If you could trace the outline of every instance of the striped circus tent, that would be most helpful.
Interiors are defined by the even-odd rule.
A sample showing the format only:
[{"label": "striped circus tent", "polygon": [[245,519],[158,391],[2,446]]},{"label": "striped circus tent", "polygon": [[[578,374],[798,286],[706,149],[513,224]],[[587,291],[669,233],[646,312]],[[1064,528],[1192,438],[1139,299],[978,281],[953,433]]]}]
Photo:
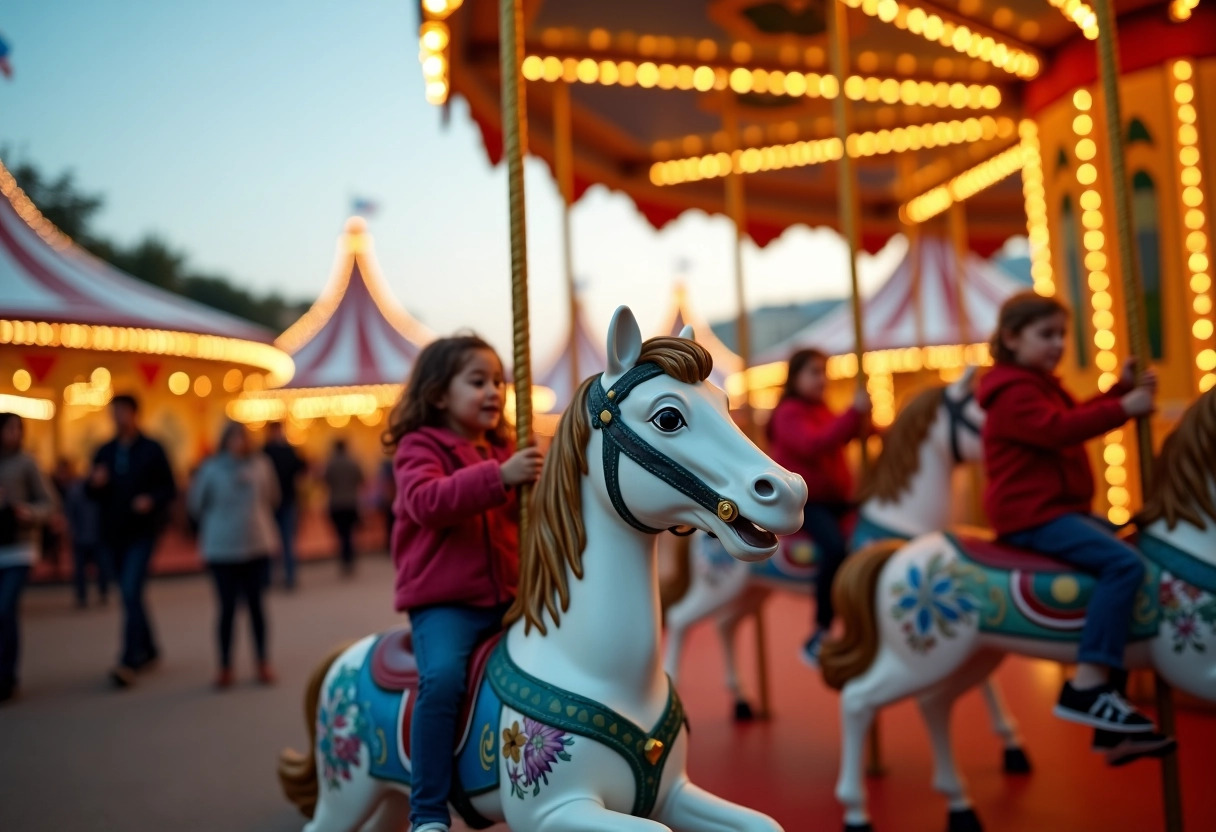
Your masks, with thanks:
[{"label": "striped circus tent", "polygon": [[[961,279],[953,246],[948,239],[926,236],[906,254],[885,283],[862,303],[863,331],[867,351],[979,343],[986,342],[995,326],[1001,304],[1007,297],[1026,288],[997,266],[969,251],[964,259]],[[851,305],[846,303],[758,356],[757,364],[786,360],[792,352],[804,348],[816,348],[834,356],[854,351],[854,329]],[[963,302],[960,316],[959,289],[961,284]]]},{"label": "striped circus tent", "polygon": [[678,336],[686,325],[692,326],[696,341],[707,349],[713,358],[714,366],[709,379],[714,385],[725,390],[727,377],[743,369],[742,358],[717,338],[707,321],[694,312],[688,300],[688,293],[683,282],[679,280],[674,286],[672,299],[665,325],[658,330],[660,335]]},{"label": "striped circus tent", "polygon": [[[581,304],[577,304],[577,313],[571,323],[567,336],[557,347],[554,355],[544,369],[534,377],[534,407],[539,411],[543,409],[544,413],[561,413],[568,407],[579,384],[589,376],[603,372],[607,365],[603,339],[594,335],[589,327]],[[544,387],[549,393],[540,390]]]},{"label": "striped circus tent", "polygon": [[331,277],[312,307],[274,342],[294,358],[296,373],[282,389],[247,392],[228,409],[232,418],[253,424],[286,419],[289,438],[302,443],[315,422],[322,419],[335,429],[343,429],[355,418],[378,432],[388,409],[395,403],[422,349],[434,335],[404,309],[384,282],[375,257],[372,238],[362,217],[351,217],[338,241],[336,259]]}]

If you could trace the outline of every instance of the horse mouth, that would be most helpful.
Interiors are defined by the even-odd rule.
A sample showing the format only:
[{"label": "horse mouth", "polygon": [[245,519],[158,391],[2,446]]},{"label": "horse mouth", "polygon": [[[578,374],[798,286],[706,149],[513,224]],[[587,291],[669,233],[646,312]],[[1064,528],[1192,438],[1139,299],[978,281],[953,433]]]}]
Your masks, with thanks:
[{"label": "horse mouth", "polygon": [[775,534],[759,526],[741,515],[738,515],[735,519],[729,522],[729,526],[742,541],[751,548],[760,549],[771,549],[777,546],[779,540]]}]

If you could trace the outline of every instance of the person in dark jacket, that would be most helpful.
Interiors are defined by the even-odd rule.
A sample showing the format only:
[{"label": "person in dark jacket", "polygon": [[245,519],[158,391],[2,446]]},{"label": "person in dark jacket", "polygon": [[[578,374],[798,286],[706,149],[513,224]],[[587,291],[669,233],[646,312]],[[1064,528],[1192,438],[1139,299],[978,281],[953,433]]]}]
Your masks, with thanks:
[{"label": "person in dark jacket", "polygon": [[281,421],[267,424],[267,437],[263,450],[273,466],[279,486],[280,500],[274,514],[280,542],[284,587],[290,591],[296,587],[296,559],[295,542],[298,526],[298,484],[307,467],[305,462],[286,439]]},{"label": "person in dark jacket", "polygon": [[1095,750],[1107,750],[1125,741],[1144,746],[1139,753],[1155,753],[1173,746],[1173,739],[1156,734],[1152,721],[1124,698],[1111,678],[1112,669],[1122,671],[1130,617],[1145,571],[1137,552],[1116,537],[1111,526],[1090,513],[1095,490],[1085,443],[1121,426],[1130,418],[1148,415],[1153,408],[1157,377],[1150,370],[1136,383],[1133,362],[1127,362],[1117,383],[1107,391],[1078,404],[1053,373],[1062,358],[1068,322],[1068,310],[1056,300],[1025,291],[1010,298],[1003,304],[991,347],[996,365],[980,381],[977,398],[987,415],[982,433],[987,483],[983,502],[995,532],[1007,543],[1047,554],[1095,577],[1096,584],[1081,633],[1076,674],[1064,687],[1053,712],[1060,718],[1096,727]]},{"label": "person in dark jacket", "polygon": [[101,545],[101,518],[98,503],[89,496],[87,481],[77,476],[70,461],[63,458],[59,463],[54,481],[62,496],[64,516],[73,557],[73,575],[77,606],[83,608],[87,606],[88,594],[88,569],[91,564],[96,570],[96,578],[99,600],[103,605],[107,602],[109,586],[112,580],[112,571],[107,557]]},{"label": "person in dark jacket", "polygon": [[354,531],[359,522],[359,494],[364,482],[364,474],[358,462],[349,453],[346,440],[339,438],[333,442],[331,455],[323,471],[323,478],[329,493],[329,515],[338,540],[342,575],[351,575],[355,567]]},{"label": "person in dark jacket", "polygon": [[116,687],[128,687],[135,683],[135,672],[149,667],[159,658],[159,652],[144,601],[144,591],[151,558],[169,508],[176,496],[176,485],[167,457],[161,445],[143,434],[138,427],[138,402],[130,395],[118,395],[111,401],[111,409],[117,436],[101,447],[95,456],[88,480],[90,493],[99,504],[101,515],[101,541],[115,569],[124,607],[124,619],[120,657],[110,676]]},{"label": "person in dark jacket", "polygon": [[824,402],[827,356],[819,350],[804,348],[790,357],[784,393],[768,423],[769,454],[778,464],[802,476],[808,487],[808,499],[804,509],[803,531],[815,542],[819,563],[816,584],[815,629],[803,648],[802,656],[807,665],[817,666],[820,647],[833,622],[832,586],[835,575],[848,552],[845,522],[853,511],[853,480],[844,454],[849,442],[864,435],[869,425],[871,402],[864,388],[858,389],[852,406],[837,415]]}]

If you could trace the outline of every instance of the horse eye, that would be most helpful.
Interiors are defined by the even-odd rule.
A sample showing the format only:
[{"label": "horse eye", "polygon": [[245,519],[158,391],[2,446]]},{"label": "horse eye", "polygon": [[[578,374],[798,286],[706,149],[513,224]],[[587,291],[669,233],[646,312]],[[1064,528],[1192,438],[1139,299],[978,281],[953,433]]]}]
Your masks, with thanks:
[{"label": "horse eye", "polygon": [[687,423],[681,413],[676,409],[672,407],[667,407],[658,412],[650,421],[660,430],[666,433],[673,433],[686,426]]}]

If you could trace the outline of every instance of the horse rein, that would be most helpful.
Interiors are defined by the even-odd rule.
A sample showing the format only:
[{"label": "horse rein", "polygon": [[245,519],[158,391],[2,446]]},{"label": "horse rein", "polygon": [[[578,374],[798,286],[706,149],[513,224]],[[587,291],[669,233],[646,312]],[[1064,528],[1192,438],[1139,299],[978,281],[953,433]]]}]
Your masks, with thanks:
[{"label": "horse rein", "polygon": [[960,429],[965,429],[978,438],[981,434],[981,428],[966,414],[966,406],[976,398],[974,392],[969,390],[964,396],[957,400],[952,399],[947,388],[943,393],[943,402],[949,418],[949,435],[951,451],[955,464],[961,464],[965,461],[962,455],[960,447]]},{"label": "horse rein", "polygon": [[[589,389],[588,406],[593,428],[601,430],[603,435],[603,459],[605,482],[612,504],[623,519],[638,530],[652,534],[662,533],[663,529],[649,527],[636,518],[626,505],[620,489],[619,466],[621,454],[728,523],[740,516],[736,504],[707,486],[702,480],[682,465],[655,449],[625,423],[621,416],[620,405],[634,388],[644,382],[664,374],[657,364],[647,362],[631,368],[606,392],[602,385],[602,373]],[[679,535],[678,526],[670,530]]]}]

